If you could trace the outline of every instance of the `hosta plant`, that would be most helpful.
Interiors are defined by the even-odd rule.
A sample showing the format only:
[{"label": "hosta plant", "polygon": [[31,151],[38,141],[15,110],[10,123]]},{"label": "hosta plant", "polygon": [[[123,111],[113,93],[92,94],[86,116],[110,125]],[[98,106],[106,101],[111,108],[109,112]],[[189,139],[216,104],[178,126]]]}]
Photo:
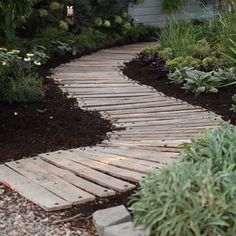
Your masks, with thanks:
[{"label": "hosta plant", "polygon": [[222,87],[224,87],[232,85],[236,85],[236,68],[234,67],[230,67],[232,68],[218,69],[218,70],[214,72],[214,75],[220,79],[221,88]]},{"label": "hosta plant", "polygon": [[212,162],[210,160],[195,163],[189,162],[176,163],[166,168],[155,171],[142,182],[138,191],[134,196],[132,202],[132,207],[135,224],[144,226],[150,233],[149,235],[172,236],[218,236],[222,235],[227,236],[231,236],[235,234],[236,230],[236,172],[232,171],[235,165],[229,165],[225,170],[221,170],[217,172],[212,171]]},{"label": "hosta plant", "polygon": [[214,171],[224,170],[222,169],[228,168],[229,165],[233,164],[233,169],[236,170],[236,127],[226,124],[221,127],[213,130],[208,130],[199,138],[194,138],[190,144],[186,144],[181,154],[183,161],[188,161],[196,163],[201,162],[199,163],[203,162],[209,158],[213,163],[212,168]]},{"label": "hosta plant", "polygon": [[187,77],[185,79],[185,83],[184,83],[182,88],[188,92],[194,93],[196,97],[202,93],[217,93],[220,86],[220,82],[218,77],[215,76],[214,77],[212,72],[204,72],[197,70],[191,70],[186,72]]},{"label": "hosta plant", "polygon": [[187,76],[186,72],[191,70],[194,68],[185,67],[181,69],[177,68],[176,69],[174,72],[170,73],[169,72],[168,79],[172,81],[172,83],[179,84],[183,84],[185,81],[185,79]]}]

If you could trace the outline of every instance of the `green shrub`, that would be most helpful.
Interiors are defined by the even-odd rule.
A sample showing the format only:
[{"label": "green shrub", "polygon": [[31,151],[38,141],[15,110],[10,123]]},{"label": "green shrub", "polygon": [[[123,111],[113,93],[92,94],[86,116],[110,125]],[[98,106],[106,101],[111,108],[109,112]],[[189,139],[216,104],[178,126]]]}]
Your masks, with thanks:
[{"label": "green shrub", "polygon": [[190,71],[194,68],[185,67],[180,69],[178,68],[176,68],[176,70],[168,75],[168,79],[171,80],[172,83],[178,84],[180,85],[184,83],[186,78],[187,78],[187,71]]},{"label": "green shrub", "polygon": [[160,35],[160,44],[163,49],[166,48],[171,48],[175,57],[185,56],[189,56],[192,55],[192,49],[197,40],[196,39],[193,25],[189,23],[185,23],[177,21],[171,21],[169,25],[165,28],[162,29]]},{"label": "green shrub", "polygon": [[231,110],[235,113],[236,113],[236,94],[234,94],[232,98],[232,100],[234,104],[232,104],[232,106]]},{"label": "green shrub", "polygon": [[168,70],[172,72],[175,71],[176,68],[183,69],[185,67],[191,67],[197,69],[201,67],[201,60],[198,59],[191,56],[182,57],[181,55],[181,57],[177,57],[173,59],[170,60],[170,59],[166,61],[166,66]]},{"label": "green shrub", "polygon": [[203,68],[207,71],[209,71],[219,68],[219,59],[217,57],[213,56],[209,56],[207,57],[202,60],[202,64]]},{"label": "green shrub", "polygon": [[158,52],[161,57],[166,60],[168,60],[173,59],[174,55],[173,50],[172,48],[165,48],[163,49]]},{"label": "green shrub", "polygon": [[38,80],[37,81],[36,67],[40,65],[46,61],[47,57],[43,52],[34,50],[34,53],[21,54],[20,50],[12,50],[8,51],[7,49],[1,48],[0,53],[0,100],[3,101],[14,102],[12,101],[21,102],[28,102],[41,100],[43,97],[42,87],[42,83]]},{"label": "green shrub", "polygon": [[185,6],[187,2],[187,0],[162,0],[162,8],[166,13],[170,14],[175,13],[183,9],[184,5]]},{"label": "green shrub", "polygon": [[212,51],[210,46],[208,42],[204,39],[202,40],[198,40],[196,44],[192,46],[192,56],[196,58],[201,59],[201,60],[207,57],[211,54],[211,50]]},{"label": "green shrub", "polygon": [[208,130],[199,138],[192,139],[192,141],[190,144],[186,144],[181,154],[183,161],[188,161],[196,163],[203,162],[208,159],[211,160],[213,164],[212,169],[216,172],[227,168],[228,166],[233,165],[234,170],[236,170],[236,127],[231,126],[226,124],[221,127],[217,128],[213,130]]},{"label": "green shrub", "polygon": [[218,69],[218,70],[214,72],[214,75],[219,78],[221,86],[222,87],[224,87],[234,85],[236,84],[236,68],[234,67],[230,68]]},{"label": "green shrub", "polygon": [[217,93],[220,86],[220,82],[219,78],[213,75],[213,72],[204,72],[197,70],[187,70],[186,72],[186,76],[184,79],[185,81],[182,88],[188,92],[194,93],[196,97],[202,93]]},{"label": "green shrub", "polygon": [[230,62],[231,60],[233,64],[236,65],[236,40],[234,41],[231,39],[229,40],[228,53],[227,52],[223,54],[230,60]]},{"label": "green shrub", "polygon": [[24,79],[20,80],[12,81],[6,86],[4,86],[3,90],[0,90],[0,99],[1,101],[14,102],[35,102],[40,101],[43,99],[44,95],[42,82],[41,80],[30,77],[24,77]]},{"label": "green shrub", "polygon": [[142,24],[131,24],[131,27],[126,27],[123,31],[123,36],[122,34],[123,40],[123,42],[128,43],[132,43],[149,40],[157,37],[159,30],[159,28],[150,26],[146,26]]},{"label": "green shrub", "polygon": [[230,165],[225,170],[216,172],[212,171],[212,163],[208,161],[194,163],[188,162],[177,163],[163,169],[155,171],[141,183],[139,191],[134,196],[132,202],[132,206],[135,224],[144,226],[151,233],[148,235],[173,236],[210,236],[219,236],[217,235],[232,236],[236,231],[236,173],[232,171],[233,167]]},{"label": "green shrub", "polygon": [[219,88],[224,87],[235,85],[236,85],[236,75],[235,68],[225,69],[220,69],[216,71],[206,72],[195,70],[194,69],[190,67],[186,67],[182,68],[180,66],[180,69],[176,68],[174,72],[170,72],[168,76],[168,77],[173,83],[178,84],[182,84],[183,86],[182,88],[188,92],[195,93],[196,97],[202,93],[217,93]]},{"label": "green shrub", "polygon": [[203,21],[201,24],[195,25],[194,29],[195,33],[195,34],[198,40],[200,40],[204,39],[212,46],[220,42],[221,37],[218,36],[222,35],[223,26],[221,21],[219,17],[212,18],[214,19]]}]

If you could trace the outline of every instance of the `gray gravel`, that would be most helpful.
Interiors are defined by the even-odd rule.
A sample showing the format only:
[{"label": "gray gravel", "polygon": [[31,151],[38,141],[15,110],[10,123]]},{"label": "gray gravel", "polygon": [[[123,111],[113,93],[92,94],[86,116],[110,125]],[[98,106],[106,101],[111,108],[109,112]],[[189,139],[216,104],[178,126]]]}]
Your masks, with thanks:
[{"label": "gray gravel", "polygon": [[[68,211],[63,211],[56,213],[48,213],[44,211],[15,192],[5,187],[4,185],[0,184],[0,235],[3,236],[81,236],[90,236],[95,235],[94,230],[90,224],[87,225],[88,229],[84,229],[84,227],[75,226],[75,224],[72,225],[70,221],[65,221],[55,225],[54,221],[68,218]],[[77,220],[79,223],[79,217]]]}]

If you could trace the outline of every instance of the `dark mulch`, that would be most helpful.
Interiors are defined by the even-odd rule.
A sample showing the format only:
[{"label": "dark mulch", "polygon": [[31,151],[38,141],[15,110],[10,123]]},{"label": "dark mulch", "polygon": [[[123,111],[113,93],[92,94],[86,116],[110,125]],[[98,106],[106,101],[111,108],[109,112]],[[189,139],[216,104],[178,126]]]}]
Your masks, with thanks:
[{"label": "dark mulch", "polygon": [[160,73],[150,66],[144,65],[137,59],[133,60],[133,61],[126,63],[125,68],[124,66],[123,73],[132,80],[136,80],[142,84],[148,85],[154,87],[158,91],[163,92],[165,95],[170,96],[186,101],[191,104],[200,106],[216,113],[217,114],[221,115],[223,119],[227,121],[231,121],[232,124],[236,124],[236,113],[233,113],[230,109],[232,105],[232,97],[236,92],[236,86],[232,86],[225,88],[220,89],[219,93],[215,94],[211,94],[201,95],[196,98],[193,94],[187,93],[181,88],[181,86],[170,83],[167,77],[167,74],[165,73],[160,76]]},{"label": "dark mulch", "polygon": [[101,119],[99,113],[84,111],[78,107],[76,99],[69,99],[58,87],[53,80],[45,79],[44,84],[46,95],[44,101],[39,103],[15,104],[0,103],[0,162],[6,161],[13,158],[14,160],[25,157],[34,156],[40,153],[51,151],[94,145],[104,140],[107,132],[112,130],[111,124],[107,121]]}]

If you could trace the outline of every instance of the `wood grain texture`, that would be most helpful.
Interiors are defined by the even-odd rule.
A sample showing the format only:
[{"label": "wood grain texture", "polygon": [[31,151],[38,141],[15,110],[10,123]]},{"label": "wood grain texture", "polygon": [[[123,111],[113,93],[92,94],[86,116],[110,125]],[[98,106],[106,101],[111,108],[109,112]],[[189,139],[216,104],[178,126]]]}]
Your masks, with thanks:
[{"label": "wood grain texture", "polygon": [[79,106],[84,110],[98,110],[103,118],[111,121],[119,129],[108,133],[108,139],[94,147],[79,148],[66,151],[59,151],[41,154],[37,157],[6,163],[0,166],[0,181],[9,186],[26,198],[48,211],[59,210],[92,201],[97,197],[104,198],[129,191],[134,189],[138,183],[144,179],[151,171],[159,169],[179,160],[180,151],[183,144],[190,142],[191,138],[199,135],[206,129],[212,129],[219,126],[222,122],[221,117],[200,107],[196,107],[175,98],[168,97],[148,86],[140,85],[122,75],[119,67],[124,61],[129,60],[143,47],[155,45],[152,43],[143,43],[102,50],[98,52],[81,58],[55,68],[53,78],[57,80],[62,90],[68,92],[70,97],[77,98]]}]

